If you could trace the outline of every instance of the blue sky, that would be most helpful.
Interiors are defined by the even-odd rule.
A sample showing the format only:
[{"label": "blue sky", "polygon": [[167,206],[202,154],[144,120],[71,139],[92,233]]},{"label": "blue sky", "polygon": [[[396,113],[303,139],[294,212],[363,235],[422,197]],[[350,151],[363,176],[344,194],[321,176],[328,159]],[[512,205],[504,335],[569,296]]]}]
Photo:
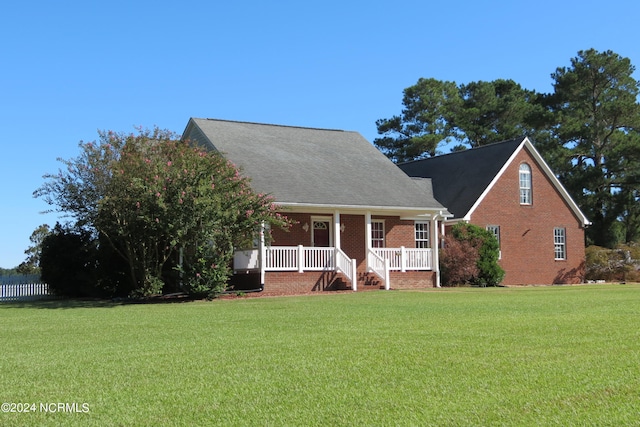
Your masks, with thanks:
[{"label": "blue sky", "polygon": [[580,49],[612,50],[640,66],[640,45],[637,31],[640,3],[633,0],[588,1],[423,1],[247,1],[221,2],[207,1],[49,1],[5,3],[0,18],[0,138],[4,158],[0,166],[2,206],[0,210],[0,267],[11,268],[23,261],[32,231],[42,223],[55,224],[57,215],[39,213],[49,207],[31,193],[43,183],[42,174],[59,170],[58,158],[70,159],[78,155],[78,142],[96,140],[98,130],[133,131],[135,126],[166,128],[181,133],[190,116],[353,130],[371,141],[377,136],[375,121],[401,112],[402,90],[423,77],[464,83],[502,78],[513,79],[527,89],[551,92],[551,74],[558,67],[567,66]]}]

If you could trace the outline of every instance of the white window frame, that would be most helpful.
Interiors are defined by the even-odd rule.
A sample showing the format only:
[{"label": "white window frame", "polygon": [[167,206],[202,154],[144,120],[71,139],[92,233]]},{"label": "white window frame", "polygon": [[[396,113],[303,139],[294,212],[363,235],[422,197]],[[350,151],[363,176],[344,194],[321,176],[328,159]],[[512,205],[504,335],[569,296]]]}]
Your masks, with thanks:
[{"label": "white window frame", "polygon": [[498,242],[499,252],[499,257],[497,258],[501,259],[501,247],[500,230],[500,226],[498,225],[486,225],[486,230],[493,234],[495,238],[496,238]]},{"label": "white window frame", "polygon": [[[385,221],[381,219],[371,219],[371,248],[386,248],[385,241]],[[381,237],[375,234],[377,233],[381,233]],[[379,245],[375,244],[379,242]],[[377,229],[377,225],[379,228]]]},{"label": "white window frame", "polygon": [[567,260],[566,253],[566,229],[562,227],[554,227],[554,260]]},{"label": "white window frame", "polygon": [[426,221],[415,221],[414,225],[415,247],[422,249],[427,248],[431,248],[430,235],[430,223]]},{"label": "white window frame", "polygon": [[519,196],[521,205],[532,205],[532,171],[530,165],[526,163],[521,163],[519,169]]}]

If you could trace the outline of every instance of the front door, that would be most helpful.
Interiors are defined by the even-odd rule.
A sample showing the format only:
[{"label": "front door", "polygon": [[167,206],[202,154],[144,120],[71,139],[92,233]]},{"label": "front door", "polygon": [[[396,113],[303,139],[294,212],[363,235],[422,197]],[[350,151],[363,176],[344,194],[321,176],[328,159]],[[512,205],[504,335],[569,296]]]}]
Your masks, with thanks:
[{"label": "front door", "polygon": [[330,247],[330,220],[313,220],[313,247]]}]

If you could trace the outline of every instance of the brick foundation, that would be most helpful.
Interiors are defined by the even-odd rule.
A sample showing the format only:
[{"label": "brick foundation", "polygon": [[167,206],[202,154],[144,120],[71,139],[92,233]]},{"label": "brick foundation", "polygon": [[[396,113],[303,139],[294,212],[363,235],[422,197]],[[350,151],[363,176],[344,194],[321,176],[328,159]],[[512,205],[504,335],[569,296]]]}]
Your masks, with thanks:
[{"label": "brick foundation", "polygon": [[[266,272],[263,295],[289,295],[342,290],[351,290],[351,285],[340,273],[332,272]],[[391,289],[412,289],[433,287],[435,283],[435,271],[409,271],[404,273],[391,271]],[[358,272],[358,291],[384,289],[384,285],[381,279],[371,273]]]}]

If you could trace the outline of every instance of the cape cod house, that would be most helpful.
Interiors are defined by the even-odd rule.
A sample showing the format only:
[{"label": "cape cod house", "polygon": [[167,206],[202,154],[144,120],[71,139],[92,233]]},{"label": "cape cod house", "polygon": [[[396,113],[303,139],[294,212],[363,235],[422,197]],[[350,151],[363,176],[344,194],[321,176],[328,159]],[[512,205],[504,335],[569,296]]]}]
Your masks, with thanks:
[{"label": "cape cod house", "polygon": [[239,248],[234,259],[234,280],[239,284],[243,278],[247,288],[262,288],[266,294],[296,293],[332,289],[394,288],[439,286],[438,253],[437,248],[439,224],[450,214],[434,197],[430,179],[409,177],[358,133],[346,131],[191,118],[183,134],[183,138],[217,151],[240,168],[241,173],[251,179],[252,188],[258,192],[271,194],[287,216],[296,222],[289,231],[270,230],[272,239],[267,246],[262,238],[255,248]]},{"label": "cape cod house", "polygon": [[585,245],[584,228],[590,223],[547,165],[528,138],[521,138],[406,163],[398,165],[408,176],[431,178],[435,197],[454,215],[445,222],[445,226],[464,221],[483,227],[494,233],[500,244],[500,264],[506,273],[503,281],[504,285],[535,284],[578,283],[584,280]]}]

